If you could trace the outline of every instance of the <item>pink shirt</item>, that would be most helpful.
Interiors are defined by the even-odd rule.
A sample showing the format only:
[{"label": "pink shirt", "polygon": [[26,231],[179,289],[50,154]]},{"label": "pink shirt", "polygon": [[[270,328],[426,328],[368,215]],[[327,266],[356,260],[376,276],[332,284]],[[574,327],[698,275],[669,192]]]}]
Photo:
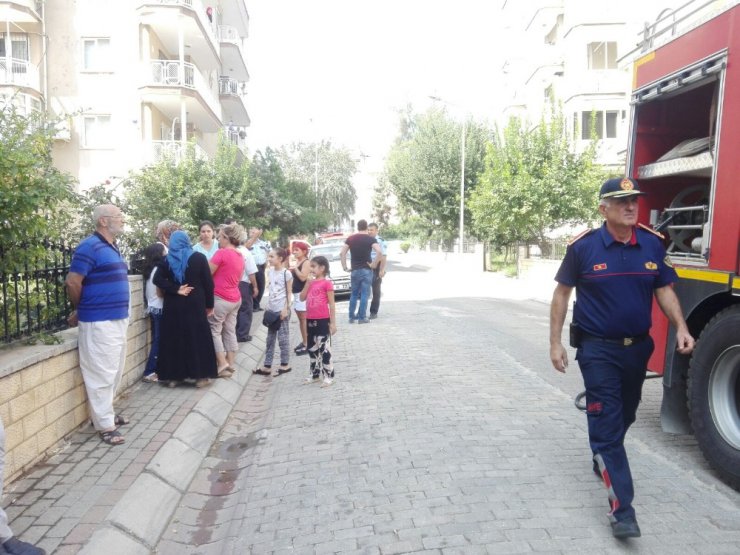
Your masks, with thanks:
[{"label": "pink shirt", "polygon": [[239,289],[239,282],[242,276],[244,269],[244,259],[240,253],[236,250],[231,248],[220,248],[213,256],[209,262],[218,267],[213,275],[214,289],[214,294],[219,297],[230,302],[236,302],[242,299]]},{"label": "pink shirt", "polygon": [[333,282],[327,279],[321,279],[311,282],[309,287],[306,299],[306,319],[326,319],[330,318],[330,312],[328,302],[328,298],[327,291],[334,291]]}]

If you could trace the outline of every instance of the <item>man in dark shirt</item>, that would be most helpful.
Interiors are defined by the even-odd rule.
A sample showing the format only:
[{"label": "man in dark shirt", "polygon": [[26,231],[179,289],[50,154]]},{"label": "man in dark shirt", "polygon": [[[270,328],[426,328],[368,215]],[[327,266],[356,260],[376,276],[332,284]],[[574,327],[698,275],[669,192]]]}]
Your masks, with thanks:
[{"label": "man in dark shirt", "polygon": [[[348,271],[346,257],[348,250],[351,255],[351,293],[349,305],[349,323],[353,324],[356,320],[360,323],[368,323],[367,312],[367,307],[373,280],[373,271],[382,259],[382,251],[376,239],[368,234],[368,226],[366,220],[358,220],[357,226],[358,232],[347,238],[340,254],[343,270]],[[376,252],[375,261],[372,260],[372,251]],[[357,310],[357,302],[359,298],[359,309]]]},{"label": "man in dark shirt", "polygon": [[633,482],[624,443],[625,434],[635,420],[648,361],[655,347],[650,336],[652,302],[653,296],[676,330],[676,349],[683,355],[691,354],[694,344],[671,284],[678,280],[658,233],[637,223],[639,188],[637,182],[629,178],[612,178],[601,186],[599,210],[605,221],[601,228],[583,233],[570,244],[556,277],[557,285],[552,299],[550,329],[550,355],[553,367],[564,373],[569,360],[561,341],[562,330],[572,289],[577,289],[577,300],[573,310],[572,345],[577,348],[576,356],[586,388],[587,422],[595,472],[606,486],[610,508],[609,516],[614,537],[622,539],[641,535],[632,503],[634,495]]}]

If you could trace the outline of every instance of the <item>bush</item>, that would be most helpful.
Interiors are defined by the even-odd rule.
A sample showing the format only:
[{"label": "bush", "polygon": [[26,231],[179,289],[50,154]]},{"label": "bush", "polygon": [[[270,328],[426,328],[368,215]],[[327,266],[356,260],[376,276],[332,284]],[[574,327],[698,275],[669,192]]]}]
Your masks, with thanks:
[{"label": "bush", "polygon": [[405,253],[407,253],[411,246],[411,243],[407,241],[405,241],[400,244],[400,246],[401,250]]}]

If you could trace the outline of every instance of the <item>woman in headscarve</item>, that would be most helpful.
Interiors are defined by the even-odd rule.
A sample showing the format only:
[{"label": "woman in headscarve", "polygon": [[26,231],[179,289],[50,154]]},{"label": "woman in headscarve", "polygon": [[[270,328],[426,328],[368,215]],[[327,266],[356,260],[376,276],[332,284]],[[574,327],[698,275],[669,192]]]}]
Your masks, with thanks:
[{"label": "woman in headscarve", "polygon": [[164,292],[164,303],[160,334],[160,349],[157,368],[159,381],[174,387],[177,383],[186,379],[194,379],[197,388],[209,384],[209,379],[217,376],[216,357],[207,317],[214,311],[214,286],[208,262],[204,254],[193,252],[188,235],[182,231],[176,231],[169,237],[169,248],[166,258],[159,264],[153,283]]}]

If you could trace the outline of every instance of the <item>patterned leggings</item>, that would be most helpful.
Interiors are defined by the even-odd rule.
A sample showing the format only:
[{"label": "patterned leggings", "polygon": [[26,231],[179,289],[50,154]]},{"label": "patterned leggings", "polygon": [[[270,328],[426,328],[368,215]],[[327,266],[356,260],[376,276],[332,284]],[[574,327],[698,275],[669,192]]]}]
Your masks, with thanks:
[{"label": "patterned leggings", "polygon": [[334,378],[334,371],[332,360],[331,345],[329,327],[329,319],[307,319],[308,342],[307,349],[309,354],[311,375],[314,379],[319,378],[321,374],[329,378]]},{"label": "patterned leggings", "polygon": [[289,363],[290,357],[289,322],[289,317],[282,321],[280,328],[276,331],[268,330],[266,342],[266,349],[264,362],[264,366],[268,368],[272,366],[275,342],[277,336],[280,353],[280,364],[286,367]]}]

